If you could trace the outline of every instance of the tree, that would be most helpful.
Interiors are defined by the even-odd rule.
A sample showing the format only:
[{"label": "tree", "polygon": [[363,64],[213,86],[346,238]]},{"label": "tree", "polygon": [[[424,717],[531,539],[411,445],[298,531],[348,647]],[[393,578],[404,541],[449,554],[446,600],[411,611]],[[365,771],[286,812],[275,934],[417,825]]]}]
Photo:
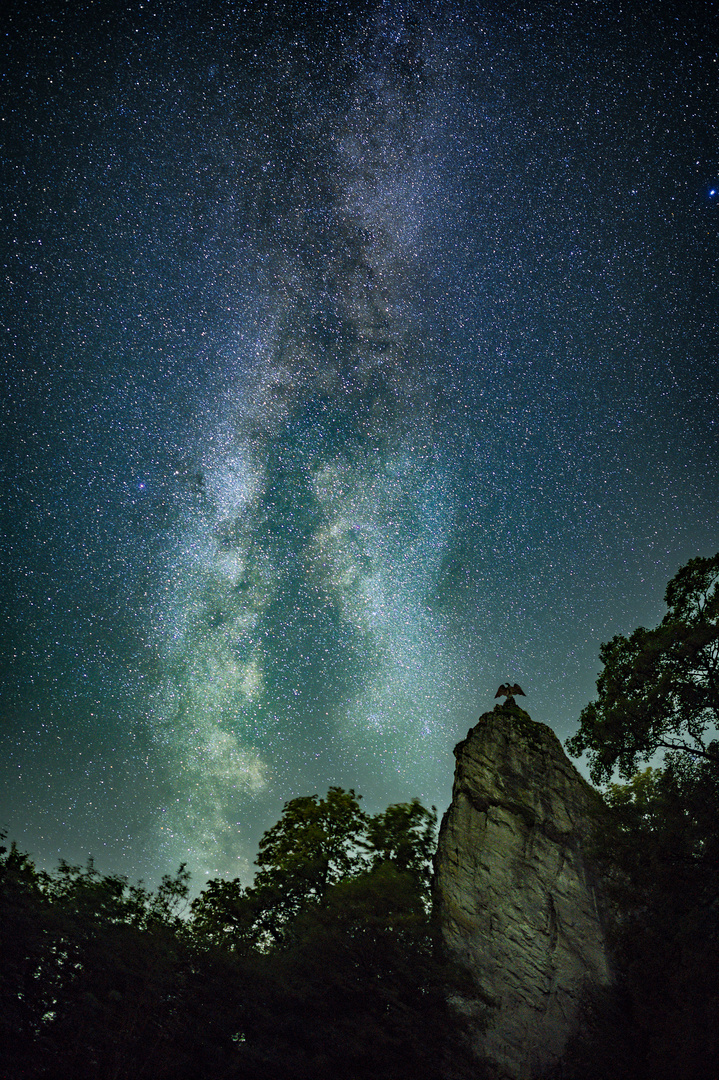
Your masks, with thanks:
[{"label": "tree", "polygon": [[90,860],[85,869],[62,862],[55,873],[38,872],[30,859],[14,847],[0,852],[0,1076],[51,1076],[54,1080],[138,1076],[141,1065],[156,1078],[183,1076],[174,1054],[178,1031],[185,1029],[181,1018],[191,957],[186,945],[180,913],[188,893],[188,874],[182,866],[175,877],[165,876],[154,893],[139,885],[130,886],[124,876],[99,874]]},{"label": "tree", "polygon": [[384,861],[377,869],[346,879],[328,889],[323,903],[310,905],[294,920],[293,931],[278,948],[265,953],[253,995],[246,1005],[246,1039],[243,1045],[242,1076],[257,1080],[330,1080],[340,1075],[365,1080],[441,1080],[443,1054],[454,1030],[445,997],[445,971],[435,947],[434,930],[414,878]]},{"label": "tree", "polygon": [[256,943],[255,921],[257,912],[257,905],[252,891],[245,888],[238,879],[210,879],[200,895],[191,902],[191,931],[203,947],[219,948],[232,953],[244,953]]},{"label": "tree", "polygon": [[[222,965],[222,955],[231,955],[242,971],[235,1024],[243,1036],[236,1046],[244,1080],[324,1080],[341,1074],[375,1080],[439,1080],[442,1058],[456,1032],[445,1000],[447,970],[436,947],[436,931],[426,902],[437,812],[426,810],[418,800],[392,806],[373,816],[362,812],[356,792],[332,787],[324,799],[316,795],[291,800],[284,807],[281,818],[260,840],[255,883],[247,889],[235,882],[212,881],[192,905],[191,933],[208,954],[202,965]],[[214,995],[211,982],[204,994]]]},{"label": "tree", "polygon": [[285,804],[280,820],[261,837],[256,864],[259,869],[252,886],[245,888],[237,881],[211,880],[201,895],[192,903],[193,927],[208,941],[241,951],[254,944],[265,948],[282,941],[292,929],[293,921],[310,907],[323,905],[330,888],[388,864],[412,879],[418,897],[428,904],[432,856],[435,848],[436,810],[426,810],[416,798],[408,803],[394,804],[376,815],[365,814],[354,791],[332,786],[324,799],[316,795],[296,798]]},{"label": "tree", "polygon": [[265,833],[260,841],[256,863],[259,868],[253,888],[246,893],[249,903],[255,905],[258,927],[274,941],[281,939],[290,921],[309,905],[321,903],[329,887],[364,869],[361,843],[368,817],[361,809],[355,792],[331,786],[325,799],[314,796],[296,798],[285,804],[280,820]]},{"label": "tree", "polygon": [[567,741],[567,749],[576,757],[588,751],[591,777],[596,784],[610,780],[615,769],[627,780],[636,772],[639,762],[650,760],[658,750],[686,753],[711,762],[719,762],[719,744],[708,736],[719,724],[719,553],[710,558],[693,558],[668,583],[665,598],[668,610],[659,626],[652,630],[640,627],[627,638],[619,635],[601,646],[600,655],[604,668],[597,680],[598,698],[582,711],[578,733]]},{"label": "tree", "polygon": [[0,849],[0,1076],[130,1080],[143,1076],[189,1080],[210,1074],[218,1080],[323,1080],[341,1074],[369,1080],[435,1080],[451,1029],[444,994],[445,969],[434,948],[434,930],[426,902],[425,884],[435,816],[415,800],[370,817],[361,810],[356,793],[332,787],[325,798],[313,796],[287,802],[281,818],[261,839],[256,882],[246,889],[238,882],[211,881],[183,919],[189,880],[184,866],[152,891],[119,875],[101,875],[90,861],[85,868],[62,863],[54,873],[41,872],[16,847]]},{"label": "tree", "polygon": [[436,828],[437,816],[435,806],[428,811],[415,797],[411,802],[390,805],[386,810],[368,819],[366,833],[366,845],[372,869],[376,869],[384,863],[389,863],[397,870],[412,877],[424,898],[428,901],[432,872],[432,860],[436,846]]},{"label": "tree", "polygon": [[719,1073],[719,913],[716,900],[719,893],[719,769],[714,761],[673,751],[661,769],[648,768],[636,774],[627,784],[610,783],[604,795],[610,811],[606,826],[595,839],[598,865],[602,867],[602,890],[615,916],[606,922],[616,982],[603,1004],[606,1009],[595,1026],[595,1036],[573,1062],[565,1064],[567,1080],[601,1080],[608,1075],[635,1080],[713,1080]]},{"label": "tree", "polygon": [[[48,905],[42,889],[42,879],[31,860],[13,844],[11,848],[0,847],[0,1076],[21,1075],[27,1048],[37,1038],[44,1016],[52,1007],[55,991],[55,981],[37,976],[44,971],[52,941],[47,924]],[[0,833],[0,842],[6,836]]]},{"label": "tree", "polygon": [[[579,730],[566,746],[575,756],[588,751],[591,776],[596,783],[611,781],[615,771],[629,783],[608,783],[605,794],[611,816],[597,843],[605,888],[617,917],[611,921],[610,936],[617,978],[613,1006],[626,1020],[621,1054],[629,1076],[642,1080],[713,1080],[719,1067],[719,917],[716,901],[719,888],[719,744],[715,738],[719,719],[719,554],[690,560],[668,584],[665,596],[668,611],[656,629],[637,628],[629,637],[618,636],[601,647],[604,668],[597,681],[598,697],[582,711]],[[595,1046],[584,1062],[578,1061],[577,1076],[587,1077],[586,1061],[598,1059]],[[637,768],[663,752],[662,767]]]}]

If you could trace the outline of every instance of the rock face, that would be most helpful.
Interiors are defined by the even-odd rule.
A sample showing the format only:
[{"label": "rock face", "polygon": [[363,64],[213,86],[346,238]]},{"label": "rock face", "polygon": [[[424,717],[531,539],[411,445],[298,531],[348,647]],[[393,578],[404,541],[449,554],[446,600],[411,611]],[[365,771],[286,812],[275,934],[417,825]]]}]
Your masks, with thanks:
[{"label": "rock face", "polygon": [[609,985],[611,976],[596,885],[585,848],[594,828],[601,827],[602,800],[573,767],[550,727],[533,722],[524,711],[509,702],[484,715],[454,751],[457,760],[452,802],[442,821],[435,867],[435,898],[446,946],[469,974],[477,993],[463,991],[454,1004],[469,1017],[476,1057],[489,1061],[491,1074],[498,1080],[537,1080],[554,1070],[579,1022],[580,1004],[588,989]]}]

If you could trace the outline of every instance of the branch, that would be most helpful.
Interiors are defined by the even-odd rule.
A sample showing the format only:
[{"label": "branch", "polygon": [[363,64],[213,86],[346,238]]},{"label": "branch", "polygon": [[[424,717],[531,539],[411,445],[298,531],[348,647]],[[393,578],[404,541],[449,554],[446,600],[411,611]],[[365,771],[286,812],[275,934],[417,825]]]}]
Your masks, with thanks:
[{"label": "branch", "polygon": [[657,745],[658,746],[672,750],[676,750],[698,755],[712,761],[717,761],[717,755],[710,751],[690,746],[685,743],[672,743],[658,740]]}]

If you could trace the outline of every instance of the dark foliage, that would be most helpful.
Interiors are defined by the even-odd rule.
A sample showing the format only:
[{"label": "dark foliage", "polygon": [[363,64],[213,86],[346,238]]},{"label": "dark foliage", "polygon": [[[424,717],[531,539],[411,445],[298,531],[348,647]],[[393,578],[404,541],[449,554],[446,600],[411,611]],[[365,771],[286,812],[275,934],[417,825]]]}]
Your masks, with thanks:
[{"label": "dark foliage", "polygon": [[[618,637],[601,648],[605,667],[598,681],[599,698],[583,711],[579,733],[567,745],[575,755],[588,750],[594,780],[609,780],[615,767],[628,784],[609,783],[605,793],[613,824],[602,833],[598,853],[613,913],[610,929],[617,974],[616,991],[591,1005],[594,1034],[572,1047],[563,1076],[587,1078],[610,1076],[635,1080],[714,1080],[719,1074],[719,747],[715,739],[719,715],[719,555],[709,559],[693,559],[677,573],[666,590],[667,615],[656,630],[637,629],[629,638]],[[637,764],[664,750],[662,767],[635,772]]]},{"label": "dark foliage", "polygon": [[332,886],[324,904],[309,906],[294,924],[291,944],[268,952],[262,974],[262,995],[254,998],[249,1009],[244,1064],[248,1077],[285,1077],[289,1080],[322,1080],[344,1075],[371,1080],[440,1077],[442,1057],[451,1023],[444,996],[444,971],[437,960],[432,927],[411,876],[385,864],[378,869]]},{"label": "dark foliage", "polygon": [[711,1080],[719,1074],[719,772],[712,762],[687,760],[686,755],[673,755],[662,770],[647,768],[625,785],[609,785],[607,796],[613,824],[603,832],[597,850],[613,915],[609,928],[617,978],[615,989],[588,1004],[588,1028],[569,1054],[562,1080],[601,1080],[605,1077],[630,1080]]},{"label": "dark foliage", "polygon": [[323,800],[315,796],[288,802],[280,820],[262,839],[255,885],[244,889],[239,882],[215,881],[187,908],[187,875],[184,868],[153,892],[118,877],[64,864],[53,874],[41,873],[14,847],[0,851],[0,1077],[4,1080],[103,1080],[213,1078],[217,1080],[315,1080],[338,1075],[373,1078],[439,1078],[456,1028],[445,1005],[448,970],[440,960],[426,898],[436,815],[415,802],[392,807],[373,818],[363,813],[354,794],[334,787]]},{"label": "dark foliage", "polygon": [[719,745],[712,740],[719,722],[719,553],[711,558],[694,558],[668,583],[665,598],[669,610],[659,626],[651,631],[639,626],[628,638],[619,635],[601,646],[600,657],[604,665],[597,682],[598,698],[582,711],[579,732],[566,743],[569,751],[577,757],[587,751],[594,783],[609,781],[616,767],[624,780],[633,776],[640,761],[649,761],[658,750],[674,750],[716,761],[719,757]]},{"label": "dark foliage", "polygon": [[28,858],[12,847],[0,857],[0,923],[2,967],[0,974],[1,1061],[7,1077],[106,1077],[130,1075],[138,1060],[155,1076],[171,1075],[165,1069],[167,1047],[171,1044],[188,968],[188,959],[184,954],[179,910],[187,895],[187,875],[183,867],[174,878],[167,877],[153,894],[120,878],[99,875],[90,862],[86,869],[62,864],[54,875],[37,872]]}]

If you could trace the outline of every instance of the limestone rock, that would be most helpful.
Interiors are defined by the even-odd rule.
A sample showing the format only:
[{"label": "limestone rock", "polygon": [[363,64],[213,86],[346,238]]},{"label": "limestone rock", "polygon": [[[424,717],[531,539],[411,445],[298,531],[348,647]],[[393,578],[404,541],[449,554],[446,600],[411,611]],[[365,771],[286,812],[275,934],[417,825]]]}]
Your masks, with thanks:
[{"label": "limestone rock", "polygon": [[610,985],[611,976],[598,894],[587,849],[593,830],[601,825],[603,801],[572,765],[551,729],[534,721],[512,702],[486,713],[454,751],[457,760],[452,802],[442,821],[435,867],[435,898],[446,946],[470,975],[477,994],[462,993],[454,1004],[469,1016],[476,1057],[488,1060],[496,1080],[536,1080],[554,1070],[578,1024],[582,1000],[588,989]]}]

